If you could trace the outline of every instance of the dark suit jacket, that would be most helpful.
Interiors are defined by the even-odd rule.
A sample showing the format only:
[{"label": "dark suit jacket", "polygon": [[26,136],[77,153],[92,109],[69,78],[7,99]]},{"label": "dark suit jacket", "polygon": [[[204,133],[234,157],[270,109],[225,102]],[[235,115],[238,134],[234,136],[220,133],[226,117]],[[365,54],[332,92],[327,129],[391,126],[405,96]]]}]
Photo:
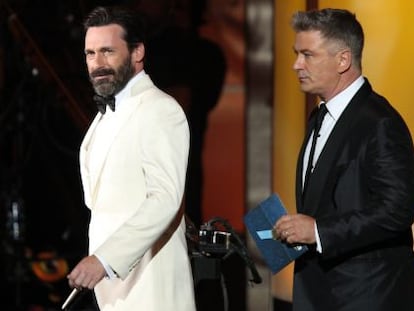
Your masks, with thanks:
[{"label": "dark suit jacket", "polygon": [[385,99],[373,91],[367,79],[339,118],[320,156],[309,182],[306,194],[302,196],[302,172],[303,154],[314,120],[311,114],[308,131],[298,160],[296,188],[297,212],[313,216],[316,220],[323,250],[321,255],[313,249],[295,262],[293,311],[357,311],[414,310],[414,260],[410,227],[414,220],[414,153],[410,133],[403,120]]}]

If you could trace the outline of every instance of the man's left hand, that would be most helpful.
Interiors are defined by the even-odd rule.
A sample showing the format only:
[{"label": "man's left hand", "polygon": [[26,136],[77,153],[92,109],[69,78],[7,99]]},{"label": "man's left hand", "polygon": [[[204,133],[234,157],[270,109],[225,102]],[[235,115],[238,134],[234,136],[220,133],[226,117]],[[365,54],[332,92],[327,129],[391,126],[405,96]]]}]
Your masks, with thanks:
[{"label": "man's left hand", "polygon": [[279,239],[291,244],[311,244],[316,243],[315,236],[315,219],[309,216],[302,214],[283,215],[275,224],[273,228],[273,234],[276,239]]}]

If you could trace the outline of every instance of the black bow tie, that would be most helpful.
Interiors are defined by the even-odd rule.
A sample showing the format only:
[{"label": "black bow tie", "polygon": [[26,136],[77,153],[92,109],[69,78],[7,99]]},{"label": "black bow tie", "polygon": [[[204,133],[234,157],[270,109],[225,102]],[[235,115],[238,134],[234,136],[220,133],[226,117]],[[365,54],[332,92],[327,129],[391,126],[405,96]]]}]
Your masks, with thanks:
[{"label": "black bow tie", "polygon": [[113,95],[107,96],[106,97],[98,95],[94,95],[93,99],[95,100],[98,110],[103,114],[105,114],[106,110],[106,106],[108,105],[112,111],[115,111],[115,98]]}]

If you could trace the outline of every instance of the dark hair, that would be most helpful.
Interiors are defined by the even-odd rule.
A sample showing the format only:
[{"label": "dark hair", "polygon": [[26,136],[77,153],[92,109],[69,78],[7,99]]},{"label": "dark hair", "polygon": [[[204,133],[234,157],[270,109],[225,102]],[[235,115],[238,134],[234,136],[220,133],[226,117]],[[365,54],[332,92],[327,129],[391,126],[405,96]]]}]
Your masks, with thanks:
[{"label": "dark hair", "polygon": [[89,27],[104,26],[114,24],[120,25],[124,30],[124,36],[123,38],[127,43],[130,50],[134,49],[137,45],[141,43],[145,44],[146,38],[146,23],[144,17],[136,11],[127,9],[126,7],[115,6],[111,7],[97,7],[88,14],[83,23],[85,32]]},{"label": "dark hair", "polygon": [[364,42],[364,33],[361,25],[357,20],[355,15],[347,10],[326,8],[328,9],[314,10],[303,12],[297,12],[293,15],[292,22],[293,29],[297,32],[313,30],[320,31],[323,37],[329,40],[336,41],[350,48],[354,60],[357,66],[361,68],[362,53]]}]

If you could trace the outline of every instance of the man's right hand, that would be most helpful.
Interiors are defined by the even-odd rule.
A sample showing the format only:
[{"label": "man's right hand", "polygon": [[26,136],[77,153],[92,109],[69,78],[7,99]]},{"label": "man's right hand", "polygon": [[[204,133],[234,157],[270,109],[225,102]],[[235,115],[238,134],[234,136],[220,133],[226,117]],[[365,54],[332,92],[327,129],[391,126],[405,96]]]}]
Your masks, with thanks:
[{"label": "man's right hand", "polygon": [[69,285],[73,288],[77,288],[80,289],[84,288],[93,289],[99,281],[105,277],[106,272],[103,266],[96,256],[92,255],[82,259],[75,267],[70,273],[67,277],[69,281]]}]

